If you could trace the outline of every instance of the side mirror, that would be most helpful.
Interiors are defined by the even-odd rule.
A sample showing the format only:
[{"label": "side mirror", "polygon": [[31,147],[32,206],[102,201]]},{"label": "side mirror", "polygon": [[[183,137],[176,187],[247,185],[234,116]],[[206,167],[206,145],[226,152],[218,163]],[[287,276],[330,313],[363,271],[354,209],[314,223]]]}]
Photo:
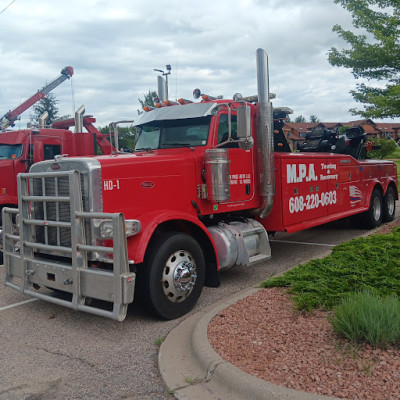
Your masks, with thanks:
[{"label": "side mirror", "polygon": [[254,145],[254,141],[251,135],[251,111],[250,107],[246,105],[242,105],[237,108],[237,136],[239,140],[239,147],[245,150],[250,149]]},{"label": "side mirror", "polygon": [[244,106],[239,106],[237,109],[237,135],[238,139],[247,139],[247,138],[251,137],[251,116],[250,107],[246,105],[242,105]]}]

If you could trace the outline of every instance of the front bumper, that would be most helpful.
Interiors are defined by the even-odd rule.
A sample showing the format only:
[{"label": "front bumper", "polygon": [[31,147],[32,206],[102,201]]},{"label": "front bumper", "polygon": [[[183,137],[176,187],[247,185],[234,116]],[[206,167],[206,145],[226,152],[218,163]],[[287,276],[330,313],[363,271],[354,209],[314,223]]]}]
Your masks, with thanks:
[{"label": "front bumper", "polygon": [[[70,223],[71,232],[73,232],[71,247],[67,248],[35,242],[32,226],[60,226],[60,222],[52,221],[34,220],[29,218],[29,213],[23,214],[27,208],[20,205],[20,210],[9,208],[3,208],[2,214],[3,222],[3,241],[4,253],[5,285],[28,295],[76,310],[87,312],[121,321],[125,319],[128,305],[133,302],[135,282],[135,273],[130,272],[128,263],[124,216],[119,213],[112,214],[75,211]],[[115,233],[111,247],[96,246],[86,243],[82,228],[85,219],[95,218],[112,219]],[[88,254],[94,252],[112,255],[113,262],[108,269],[90,267],[88,260]],[[60,257],[42,258],[39,253],[50,253],[55,250],[60,250],[70,255],[66,257]],[[12,221],[19,212],[18,234]],[[53,291],[61,291],[68,296],[57,296]],[[22,194],[21,202],[25,201]]]}]

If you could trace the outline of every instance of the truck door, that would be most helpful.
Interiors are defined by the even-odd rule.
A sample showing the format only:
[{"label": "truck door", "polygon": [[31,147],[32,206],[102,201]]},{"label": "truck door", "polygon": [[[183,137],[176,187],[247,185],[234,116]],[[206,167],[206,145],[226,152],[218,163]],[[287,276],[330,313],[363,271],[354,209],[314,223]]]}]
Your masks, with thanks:
[{"label": "truck door", "polygon": [[29,161],[34,163],[45,160],[49,160],[53,159],[57,155],[62,154],[62,147],[60,141],[56,139],[47,139],[42,140],[38,140],[33,143],[29,145],[29,158],[28,156]]},{"label": "truck door", "polygon": [[[252,200],[254,196],[254,178],[255,173],[253,157],[253,149],[248,150],[244,150],[239,147],[238,143],[228,143],[218,147],[228,148],[230,164],[229,163],[230,186],[230,192],[231,196],[228,204],[234,205],[234,204],[246,202]],[[215,139],[215,145],[218,145],[228,140],[229,133],[228,114],[220,114],[218,120],[217,127],[217,131]],[[231,135],[232,139],[237,140],[237,119],[236,115],[232,113],[231,118]]]}]

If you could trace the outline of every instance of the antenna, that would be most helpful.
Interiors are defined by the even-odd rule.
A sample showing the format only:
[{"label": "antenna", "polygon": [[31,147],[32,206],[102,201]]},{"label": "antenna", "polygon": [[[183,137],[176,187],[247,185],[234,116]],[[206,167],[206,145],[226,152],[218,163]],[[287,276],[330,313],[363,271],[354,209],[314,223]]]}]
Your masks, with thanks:
[{"label": "antenna", "polygon": [[176,91],[176,95],[175,96],[177,100],[178,98],[178,94],[177,96],[178,88],[178,75],[179,65],[179,61],[178,57],[179,55],[177,51],[176,62],[176,66],[175,81],[176,85],[174,86],[176,86],[175,91]]}]

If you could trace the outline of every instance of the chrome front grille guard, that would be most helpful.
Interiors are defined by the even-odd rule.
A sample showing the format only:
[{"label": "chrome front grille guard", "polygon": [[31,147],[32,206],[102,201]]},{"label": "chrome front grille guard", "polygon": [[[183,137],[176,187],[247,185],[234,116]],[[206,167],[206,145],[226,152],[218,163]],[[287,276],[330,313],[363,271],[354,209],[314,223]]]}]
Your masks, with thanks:
[{"label": "chrome front grille guard", "polygon": [[[78,171],[20,174],[18,178],[19,200],[19,210],[3,207],[3,228],[5,285],[26,294],[52,303],[121,321],[126,317],[128,304],[133,302],[135,279],[135,274],[129,271],[124,216],[119,213],[95,213],[83,212],[80,176]],[[111,247],[92,245],[86,241],[85,222],[95,218],[112,220],[114,233]],[[33,186],[33,179],[41,179],[43,189],[45,178],[56,179],[67,177],[69,182],[69,195],[58,196],[57,192],[47,196],[45,188],[41,193],[31,194],[30,190]],[[36,243],[36,227],[41,227],[46,231],[50,229],[70,229],[71,243],[69,247],[64,246],[58,239],[56,245],[49,244],[45,233],[43,243]],[[70,206],[70,222],[47,219],[45,210],[39,219],[34,209],[39,206],[46,210],[46,204],[51,203],[57,208],[59,204],[68,202]],[[87,255],[91,252],[113,255],[113,270],[89,267]],[[35,290],[38,286],[63,291],[71,294],[68,299],[58,297],[52,292]],[[65,256],[44,258],[39,253],[62,254]],[[112,310],[102,307],[101,300],[112,304]],[[15,229],[16,214],[20,214],[17,219],[19,229]]]}]

